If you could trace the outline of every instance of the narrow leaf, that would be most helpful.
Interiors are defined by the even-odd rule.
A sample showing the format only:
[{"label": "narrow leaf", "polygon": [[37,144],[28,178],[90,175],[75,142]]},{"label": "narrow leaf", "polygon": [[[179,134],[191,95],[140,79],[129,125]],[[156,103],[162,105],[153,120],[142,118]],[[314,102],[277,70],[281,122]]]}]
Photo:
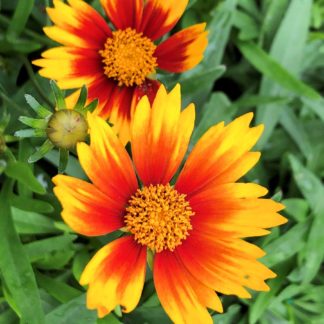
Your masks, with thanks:
[{"label": "narrow leaf", "polygon": [[52,115],[52,112],[48,110],[44,107],[41,105],[39,103],[34,97],[28,94],[25,94],[25,98],[29,106],[36,112],[38,116],[42,118],[46,118]]},{"label": "narrow leaf", "polygon": [[95,311],[91,311],[87,309],[86,305],[86,298],[84,294],[82,296],[75,298],[67,303],[61,305],[46,315],[46,319],[45,323],[48,324],[58,324],[56,323],[65,324],[76,323],[80,324],[84,324],[95,323],[97,318],[97,315]]},{"label": "narrow leaf", "polygon": [[79,97],[76,104],[75,103],[74,110],[81,112],[84,107],[86,103],[88,93],[87,88],[84,84],[81,89]]},{"label": "narrow leaf", "polygon": [[95,99],[86,106],[85,106],[83,110],[82,108],[82,112],[87,112],[85,111],[93,112],[95,110],[98,105],[99,101],[98,99]]},{"label": "narrow leaf", "polygon": [[258,70],[266,76],[279,84],[286,89],[291,91],[299,96],[304,96],[308,98],[317,100],[321,98],[320,94],[312,88],[301,81],[292,75],[275,60],[259,47],[255,44],[251,42],[244,42],[238,41],[238,46],[246,59]]},{"label": "narrow leaf", "polygon": [[11,217],[10,207],[8,203],[8,192],[6,192],[4,187],[0,197],[0,208],[1,212],[0,223],[0,266],[2,277],[16,304],[19,308],[21,316],[21,320],[26,323],[42,324],[45,322],[39,294],[36,283],[33,271],[25,252],[14,227]]},{"label": "narrow leaf", "polygon": [[45,156],[48,152],[54,148],[54,146],[50,140],[46,140],[38,150],[29,157],[28,161],[29,163],[33,163],[39,160]]},{"label": "narrow leaf", "polygon": [[34,192],[38,193],[39,194],[45,194],[46,190],[45,189],[35,177],[27,164],[19,161],[15,162],[10,162],[5,170],[5,172],[7,176],[20,182]]},{"label": "narrow leaf", "polygon": [[12,206],[25,211],[35,212],[42,213],[52,213],[54,210],[53,206],[49,203],[45,201],[33,198],[28,198],[24,197],[13,194],[10,197],[10,202],[11,206]]},{"label": "narrow leaf", "polygon": [[54,279],[50,277],[44,275],[40,273],[38,273],[36,277],[37,279],[38,284],[43,288],[52,296],[60,302],[62,303],[66,303],[75,298],[81,295],[82,293],[81,291],[74,288],[63,282],[59,279]]},{"label": "narrow leaf", "polygon": [[18,137],[24,138],[37,137],[45,137],[47,136],[45,130],[41,129],[25,129],[17,131],[16,131],[14,135]]},{"label": "narrow leaf", "polygon": [[303,257],[306,262],[304,265],[303,282],[306,283],[310,282],[316,275],[321,266],[321,265],[324,260],[324,238],[323,234],[324,222],[324,186],[319,178],[301,164],[295,156],[290,155],[290,161],[293,171],[295,180],[299,188],[303,195],[307,200],[314,214],[314,219],[309,234],[306,246],[303,252]]},{"label": "narrow leaf", "polygon": [[24,116],[20,116],[19,119],[19,121],[28,126],[29,126],[33,128],[41,129],[45,129],[47,126],[47,121],[43,119],[37,119]]},{"label": "narrow leaf", "polygon": [[51,80],[50,83],[52,90],[53,91],[56,103],[57,110],[66,109],[66,103],[64,98],[64,94],[61,90],[57,85],[55,81],[53,80]]},{"label": "narrow leaf", "polygon": [[15,227],[18,233],[23,234],[39,234],[56,233],[60,232],[55,225],[55,222],[51,219],[40,214],[34,212],[30,212],[22,210],[12,207],[11,210],[14,222]]},{"label": "narrow leaf", "polygon": [[12,19],[11,20],[7,33],[7,37],[10,39],[14,39],[22,33],[24,29],[34,5],[34,0],[19,0],[17,6],[16,4],[14,15]]}]

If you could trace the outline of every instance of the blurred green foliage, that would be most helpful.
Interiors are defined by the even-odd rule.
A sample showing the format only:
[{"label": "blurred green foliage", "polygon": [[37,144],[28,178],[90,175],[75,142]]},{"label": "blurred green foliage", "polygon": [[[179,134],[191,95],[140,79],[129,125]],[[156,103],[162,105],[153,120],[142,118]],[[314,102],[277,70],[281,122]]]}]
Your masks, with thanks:
[{"label": "blurred green foliage", "polygon": [[[247,175],[245,180],[257,182],[269,187],[271,196],[287,205],[284,214],[290,220],[283,228],[273,230],[268,237],[256,239],[256,243],[269,253],[263,259],[279,276],[270,282],[271,292],[256,294],[250,301],[228,296],[222,297],[226,313],[213,315],[215,323],[262,323],[324,323],[324,273],[323,269],[324,247],[324,105],[324,0],[192,0],[177,29],[199,22],[208,21],[209,45],[203,62],[196,68],[182,75],[158,75],[169,88],[181,81],[184,104],[195,102],[197,109],[196,126],[190,148],[209,126],[223,120],[227,121],[248,111],[255,111],[255,122],[265,124],[265,132],[258,146],[262,153],[261,163]],[[49,83],[37,74],[37,70],[29,61],[40,56],[40,51],[54,44],[42,34],[42,27],[50,23],[44,9],[51,2],[47,0],[0,0],[0,268],[0,324],[19,323],[40,324],[83,323],[113,324],[122,323],[169,323],[154,291],[151,274],[149,272],[140,304],[134,312],[122,316],[119,309],[102,320],[97,320],[95,312],[85,309],[85,291],[78,283],[81,271],[95,250],[114,238],[115,234],[91,239],[75,235],[61,220],[60,207],[52,192],[51,177],[57,172],[59,152],[52,151],[36,164],[28,164],[27,159],[41,143],[38,139],[19,139],[12,135],[22,127],[17,117],[31,115],[23,95],[29,93],[50,108],[54,107],[54,98],[49,95]],[[66,173],[78,177],[85,177],[73,153],[69,160]],[[98,9],[99,0],[91,2]]]}]

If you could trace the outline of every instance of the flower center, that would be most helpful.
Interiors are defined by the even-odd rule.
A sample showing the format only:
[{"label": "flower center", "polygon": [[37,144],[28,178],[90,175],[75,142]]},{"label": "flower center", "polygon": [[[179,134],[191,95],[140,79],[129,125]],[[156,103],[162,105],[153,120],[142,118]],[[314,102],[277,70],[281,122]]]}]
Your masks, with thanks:
[{"label": "flower center", "polygon": [[155,71],[157,58],[153,56],[156,48],[153,42],[148,38],[130,28],[126,28],[128,29],[113,31],[112,36],[106,40],[104,49],[99,51],[99,52],[103,59],[104,67],[104,72],[108,78],[111,78],[117,81],[119,86],[126,86],[141,85],[147,76]]},{"label": "flower center", "polygon": [[136,241],[141,244],[147,246],[152,250],[159,253],[163,250],[168,250],[173,251],[188,235],[192,227],[190,219],[194,214],[190,206],[189,202],[185,199],[185,195],[178,192],[168,184],[166,185],[151,185],[138,190],[129,200],[125,220],[126,229],[134,235]]}]

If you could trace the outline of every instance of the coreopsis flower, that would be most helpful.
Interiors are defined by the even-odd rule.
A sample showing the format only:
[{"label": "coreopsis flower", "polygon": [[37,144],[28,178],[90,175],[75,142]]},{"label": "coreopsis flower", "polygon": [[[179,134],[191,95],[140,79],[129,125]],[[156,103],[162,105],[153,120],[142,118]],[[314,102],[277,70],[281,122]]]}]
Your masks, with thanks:
[{"label": "coreopsis flower", "polygon": [[[159,69],[179,73],[192,68],[200,62],[207,44],[207,34],[205,30],[205,23],[195,25],[185,29],[158,43],[159,39],[173,28],[182,15],[189,0],[174,0],[170,1],[158,0],[101,0],[101,4],[112,25],[113,30],[98,12],[85,2],[80,0],[68,0],[69,6],[58,0],[54,0],[54,8],[47,8],[48,15],[54,23],[54,26],[44,28],[44,32],[52,39],[63,45],[46,51],[42,54],[43,58],[32,62],[42,68],[39,72],[42,76],[57,80],[60,88],[65,89],[79,88],[84,84],[88,87],[90,100],[99,98],[98,114],[113,124],[121,139],[125,143],[129,138],[129,126],[132,113],[139,98],[146,94],[152,101],[160,83],[150,78]],[[74,100],[73,94],[69,100]]]},{"label": "coreopsis flower", "polygon": [[100,317],[108,314],[118,305],[122,305],[124,312],[131,312],[139,302],[144,283],[148,250],[153,257],[153,273],[156,290],[161,303],[167,313],[175,323],[213,323],[207,308],[222,312],[222,304],[216,292],[229,295],[236,295],[242,298],[249,298],[250,294],[246,288],[262,291],[270,290],[264,280],[275,277],[274,273],[256,259],[264,255],[264,251],[242,238],[269,234],[268,228],[285,223],[286,219],[277,213],[284,207],[271,199],[261,198],[268,190],[255,183],[235,183],[260,159],[260,152],[249,152],[262,133],[263,126],[250,127],[252,113],[241,116],[226,126],[220,123],[210,128],[195,145],[175,182],[174,176],[182,164],[194,126],[195,110],[192,104],[181,112],[180,86],[176,86],[169,94],[161,85],[152,106],[146,96],[141,99],[135,110],[131,128],[131,143],[132,159],[108,124],[98,116],[88,116],[91,144],[79,143],[77,149],[80,162],[92,183],[62,175],[56,176],[53,180],[56,186],[53,190],[63,206],[62,218],[77,232],[89,236],[103,235],[121,229],[124,235],[98,251],[85,268],[80,281],[82,285],[89,285],[87,293],[87,306],[91,309],[97,309]]}]

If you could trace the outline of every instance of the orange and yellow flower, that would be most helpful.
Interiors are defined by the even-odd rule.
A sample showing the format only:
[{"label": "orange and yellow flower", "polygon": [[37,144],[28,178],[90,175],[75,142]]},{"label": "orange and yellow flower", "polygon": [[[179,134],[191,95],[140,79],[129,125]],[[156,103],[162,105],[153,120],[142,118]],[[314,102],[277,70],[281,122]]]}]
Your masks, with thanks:
[{"label": "orange and yellow flower", "polygon": [[139,302],[144,283],[148,250],[153,251],[153,273],[156,290],[161,303],[167,313],[175,323],[213,323],[207,308],[222,312],[222,304],[216,292],[246,298],[251,297],[247,288],[259,291],[270,290],[264,280],[275,277],[274,273],[257,260],[265,254],[260,248],[243,240],[243,238],[269,234],[268,228],[285,223],[286,219],[277,213],[284,206],[270,199],[262,198],[268,191],[255,183],[236,183],[240,178],[256,164],[260,157],[260,153],[250,151],[262,133],[264,126],[250,127],[252,113],[241,116],[227,125],[220,123],[210,128],[197,143],[189,155],[175,182],[174,177],[184,158],[194,125],[195,111],[193,103],[181,112],[180,86],[176,86],[169,94],[161,85],[152,106],[146,96],[141,99],[135,110],[131,126],[131,139],[132,161],[119,139],[108,124],[98,116],[88,116],[91,144],[79,143],[77,149],[80,162],[92,183],[62,175],[56,176],[53,180],[56,186],[53,190],[63,206],[62,216],[68,225],[77,232],[87,236],[103,235],[121,229],[124,235],[98,251],[86,267],[80,279],[81,285],[89,285],[87,296],[87,306],[91,309],[97,309],[100,317],[105,315],[121,304],[125,312],[131,312]]},{"label": "orange and yellow flower", "polygon": [[[48,15],[54,23],[54,26],[44,28],[44,32],[53,40],[63,45],[47,50],[42,54],[43,58],[33,61],[35,65],[42,67],[39,73],[43,76],[58,81],[59,88],[66,89],[80,88],[83,84],[87,86],[89,91],[89,100],[99,98],[98,114],[112,123],[124,143],[129,139],[129,126],[134,107],[140,98],[146,93],[152,102],[160,83],[149,78],[158,68],[166,71],[180,73],[192,68],[200,62],[207,44],[207,34],[204,23],[195,25],[176,33],[164,41],[157,43],[160,38],[171,30],[179,20],[188,4],[188,0],[101,0],[101,4],[110,21],[115,26],[113,30],[99,13],[84,1],[78,0],[68,0],[68,5],[59,0],[54,0],[54,8],[47,8]],[[76,94],[69,97],[72,102],[75,98]]]}]

